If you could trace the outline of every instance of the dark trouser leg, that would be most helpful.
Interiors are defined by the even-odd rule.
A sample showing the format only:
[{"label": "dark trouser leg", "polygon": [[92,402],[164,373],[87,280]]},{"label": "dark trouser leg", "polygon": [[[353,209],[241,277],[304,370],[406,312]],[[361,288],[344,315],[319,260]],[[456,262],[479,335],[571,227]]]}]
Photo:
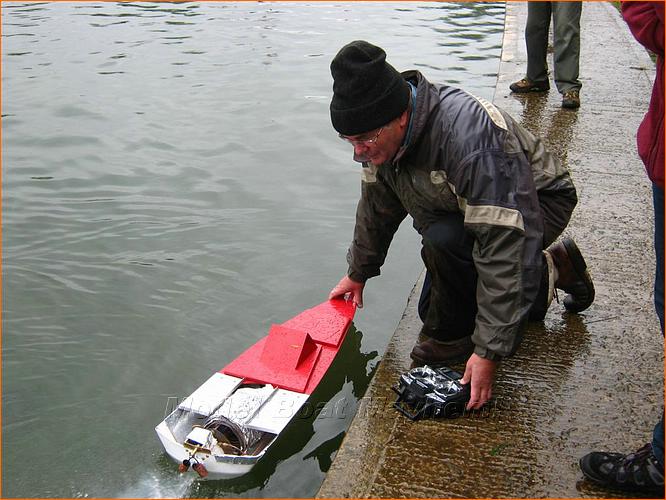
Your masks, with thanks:
[{"label": "dark trouser leg", "polygon": [[662,414],[662,419],[658,422],[653,431],[652,446],[653,453],[659,462],[662,467],[664,466],[664,417]]},{"label": "dark trouser leg", "polygon": [[664,190],[653,184],[654,219],[655,227],[654,241],[656,260],[656,267],[654,291],[654,299],[656,311],[659,318],[662,332],[662,336],[664,332]]},{"label": "dark trouser leg", "polygon": [[544,319],[550,305],[549,296],[549,275],[548,266],[546,263],[546,257],[542,258],[543,265],[541,279],[538,293],[532,306],[528,319],[530,321],[541,321]]},{"label": "dark trouser leg", "polygon": [[[421,292],[418,305],[418,313],[421,320],[425,323],[425,322],[430,304],[430,300],[432,284],[432,278],[430,273],[426,268],[426,274],[424,278],[424,283]],[[422,258],[423,256],[423,249],[422,251]]]},{"label": "dark trouser leg", "polygon": [[580,90],[581,86],[579,79],[580,29],[580,19],[582,8],[582,2],[552,2],[554,38],[554,80],[559,92],[563,94],[571,90]]},{"label": "dark trouser leg", "polygon": [[[655,244],[656,266],[654,293],[654,300],[657,314],[659,318],[661,327],[662,335],[664,334],[664,190],[658,187],[653,185],[653,190],[655,234]],[[653,433],[652,445],[653,453],[661,465],[664,466],[664,418],[662,414],[662,419],[656,426]],[[659,373],[658,376],[663,377],[663,373]]]},{"label": "dark trouser leg", "polygon": [[463,216],[457,213],[452,213],[445,216],[422,233],[423,241],[422,256],[427,272],[419,303],[419,314],[424,324],[423,333],[427,336],[440,341],[451,341],[473,334],[477,310],[476,299],[477,275],[472,257],[473,239],[464,231]]},{"label": "dark trouser leg", "polygon": [[547,64],[547,54],[548,36],[551,14],[551,2],[528,2],[528,14],[525,33],[526,44],[528,60],[526,77],[530,80],[536,82],[548,81]]}]

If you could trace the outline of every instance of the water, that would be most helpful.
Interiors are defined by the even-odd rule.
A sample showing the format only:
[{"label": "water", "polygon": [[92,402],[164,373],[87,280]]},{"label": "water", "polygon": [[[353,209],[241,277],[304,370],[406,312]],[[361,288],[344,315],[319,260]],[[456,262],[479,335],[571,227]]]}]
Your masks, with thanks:
[{"label": "water", "polygon": [[153,429],[173,401],[183,397],[277,324],[322,301],[346,270],[345,253],[351,236],[360,180],[350,151],[329,126],[328,106],[331,94],[330,60],[341,46],[354,39],[366,39],[385,48],[396,69],[419,69],[431,80],[458,85],[491,100],[497,71],[503,25],[503,3],[172,3],[2,3],[3,305],[2,478],[3,496],[114,497],[313,496],[321,483],[379,357],[400,317],[411,288],[421,270],[418,237],[407,220],[396,236],[381,277],[368,282],[365,301],[332,374],[316,393],[312,415],[296,423],[252,474],[239,480],[202,483],[180,476],[162,451]]}]

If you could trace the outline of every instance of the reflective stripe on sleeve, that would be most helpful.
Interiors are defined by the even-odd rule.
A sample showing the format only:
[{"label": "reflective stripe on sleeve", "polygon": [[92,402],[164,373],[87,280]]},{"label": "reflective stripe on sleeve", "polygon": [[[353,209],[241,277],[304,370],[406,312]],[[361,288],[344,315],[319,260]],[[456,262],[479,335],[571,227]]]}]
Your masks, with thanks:
[{"label": "reflective stripe on sleeve", "polygon": [[465,209],[464,224],[484,224],[502,226],[517,229],[524,232],[524,227],[522,215],[518,210],[489,205],[479,205],[481,206],[466,205]]},{"label": "reflective stripe on sleeve", "polygon": [[479,102],[494,123],[500,128],[504,130],[508,130],[508,128],[505,120],[501,113],[496,106],[485,99],[472,94],[468,94],[472,97]]}]

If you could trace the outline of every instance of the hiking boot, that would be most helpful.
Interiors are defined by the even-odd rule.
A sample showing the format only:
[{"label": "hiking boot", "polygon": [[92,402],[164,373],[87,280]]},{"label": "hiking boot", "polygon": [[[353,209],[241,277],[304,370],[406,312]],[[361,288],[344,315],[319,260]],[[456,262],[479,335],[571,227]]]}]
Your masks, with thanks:
[{"label": "hiking boot", "polygon": [[578,90],[571,90],[564,93],[562,101],[562,108],[575,109],[580,107],[580,98]]},{"label": "hiking boot", "polygon": [[564,300],[564,307],[571,312],[578,313],[588,308],[594,300],[595,294],[594,286],[585,261],[573,239],[567,237],[561,241],[553,244],[546,250],[552,258],[558,276],[554,286],[568,293]]},{"label": "hiking boot", "polygon": [[538,82],[534,82],[526,78],[520,80],[515,82],[510,85],[510,90],[515,93],[523,93],[544,92],[548,91],[550,87],[547,80]]},{"label": "hiking boot", "polygon": [[440,341],[430,338],[416,344],[410,353],[410,357],[415,361],[417,365],[426,365],[435,366],[450,363],[454,363],[466,361],[472,353],[474,349],[474,345],[471,340],[471,336],[467,336],[462,338],[451,341]]},{"label": "hiking boot", "polygon": [[658,462],[652,451],[652,446],[648,443],[637,451],[627,455],[616,453],[594,452],[588,454],[581,458],[579,462],[580,467],[585,477],[597,484],[610,488],[648,493],[659,492],[662,499],[664,492],[664,468]]}]

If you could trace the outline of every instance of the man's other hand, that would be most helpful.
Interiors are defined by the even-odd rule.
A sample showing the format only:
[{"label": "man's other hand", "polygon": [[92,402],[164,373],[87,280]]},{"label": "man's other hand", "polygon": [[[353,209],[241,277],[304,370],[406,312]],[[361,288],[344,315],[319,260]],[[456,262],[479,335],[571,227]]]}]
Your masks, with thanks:
[{"label": "man's other hand", "polygon": [[363,308],[363,291],[365,283],[356,282],[347,276],[344,276],[336,286],[332,290],[329,295],[329,300],[341,296],[348,300],[352,300],[358,308]]},{"label": "man's other hand", "polygon": [[498,362],[486,359],[476,354],[472,354],[467,362],[464,374],[461,383],[466,384],[471,382],[471,393],[470,400],[465,408],[469,409],[480,409],[485,403],[489,401],[492,395],[492,389],[495,372]]}]

